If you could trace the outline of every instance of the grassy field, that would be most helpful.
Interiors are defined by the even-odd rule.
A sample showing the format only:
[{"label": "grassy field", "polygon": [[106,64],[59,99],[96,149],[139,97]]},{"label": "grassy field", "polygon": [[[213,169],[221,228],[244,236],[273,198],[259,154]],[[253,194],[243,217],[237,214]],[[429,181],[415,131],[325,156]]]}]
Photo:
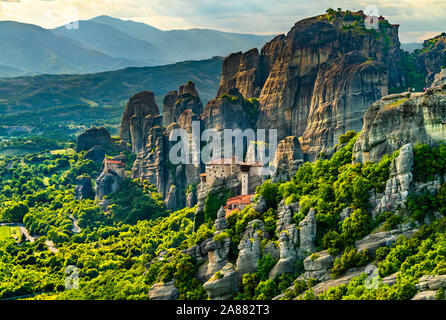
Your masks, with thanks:
[{"label": "grassy field", "polygon": [[20,230],[18,227],[0,226],[0,241],[6,240],[11,237],[14,237],[15,239],[19,239],[20,235]]},{"label": "grassy field", "polygon": [[0,241],[3,241],[11,237],[11,231],[9,226],[0,226]]}]

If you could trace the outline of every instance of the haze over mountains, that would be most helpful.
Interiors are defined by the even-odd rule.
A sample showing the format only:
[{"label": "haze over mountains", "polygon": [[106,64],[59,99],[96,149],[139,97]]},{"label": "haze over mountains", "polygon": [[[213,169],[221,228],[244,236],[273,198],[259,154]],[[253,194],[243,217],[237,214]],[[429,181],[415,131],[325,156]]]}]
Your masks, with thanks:
[{"label": "haze over mountains", "polygon": [[260,48],[274,36],[228,33],[215,30],[203,29],[178,30],[164,31],[145,24],[132,21],[127,21],[106,16],[100,16],[89,20],[79,21],[79,29],[69,29],[64,26],[51,30],[34,25],[8,21],[0,21],[0,40],[2,47],[0,54],[0,77],[6,77],[42,74],[81,74],[115,70],[127,67],[153,66],[173,63],[186,60],[197,60],[206,59],[216,56],[225,56],[235,51],[244,51],[254,47]]}]

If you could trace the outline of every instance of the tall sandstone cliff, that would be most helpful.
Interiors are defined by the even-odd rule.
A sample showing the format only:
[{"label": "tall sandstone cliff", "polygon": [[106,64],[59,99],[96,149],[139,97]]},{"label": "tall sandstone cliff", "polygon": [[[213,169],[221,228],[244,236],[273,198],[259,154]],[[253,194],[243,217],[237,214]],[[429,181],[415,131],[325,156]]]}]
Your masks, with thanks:
[{"label": "tall sandstone cliff", "polygon": [[424,41],[423,47],[417,55],[417,69],[426,75],[426,82],[427,86],[432,85],[435,80],[435,75],[441,72],[442,68],[446,68],[446,32],[439,35],[430,39]]},{"label": "tall sandstone cliff", "polygon": [[364,126],[361,134],[354,147],[354,155],[357,161],[361,162],[370,161],[375,162],[379,161],[384,154],[389,154],[407,144],[425,143],[430,145],[434,145],[440,142],[446,142],[446,83],[429,89],[423,93],[406,93],[389,95],[382,98],[370,106],[364,116]]},{"label": "tall sandstone cliff", "polygon": [[179,91],[174,91],[165,96],[163,108],[164,116],[160,114],[158,106],[155,101],[154,93],[150,91],[145,91],[134,96],[130,99],[124,111],[121,128],[121,140],[131,144],[133,152],[137,154],[132,170],[132,177],[147,181],[155,186],[165,199],[166,204],[169,209],[177,209],[185,206],[187,196],[185,192],[187,186],[199,182],[200,166],[191,164],[173,166],[169,161],[169,151],[174,142],[169,142],[169,136],[172,130],[179,128],[185,129],[191,136],[192,132],[192,121],[198,120],[203,110],[203,106],[193,82],[180,87]]},{"label": "tall sandstone cliff", "polygon": [[278,129],[279,140],[292,135],[300,139],[306,159],[311,160],[320,152],[336,144],[339,136],[349,130],[361,130],[363,114],[371,104],[387,93],[388,88],[402,86],[403,79],[397,66],[401,55],[397,25],[391,25],[386,21],[382,21],[378,30],[367,30],[364,26],[364,17],[359,13],[353,15],[358,21],[354,25],[347,17],[353,16],[345,12],[332,15],[322,15],[297,22],[287,35],[278,36],[264,46],[260,53],[255,49],[243,54],[239,53],[230,56],[224,61],[220,88],[217,95],[229,94],[230,90],[237,89],[245,99],[258,98],[260,103],[257,124],[257,128]]}]

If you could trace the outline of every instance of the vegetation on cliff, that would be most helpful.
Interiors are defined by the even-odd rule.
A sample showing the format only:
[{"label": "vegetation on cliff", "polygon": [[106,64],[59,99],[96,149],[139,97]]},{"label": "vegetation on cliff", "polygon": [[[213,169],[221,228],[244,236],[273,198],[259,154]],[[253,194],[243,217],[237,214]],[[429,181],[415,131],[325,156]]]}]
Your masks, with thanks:
[{"label": "vegetation on cliff", "polygon": [[[25,242],[19,247],[13,237],[0,243],[0,298],[38,294],[35,299],[146,299],[148,290],[155,282],[174,280],[181,299],[203,299],[208,296],[195,276],[199,267],[190,256],[184,255],[183,250],[212,237],[215,230],[212,219],[193,232],[194,207],[167,214],[152,186],[127,180],[121,190],[109,196],[110,206],[105,210],[90,200],[76,200],[74,196],[74,183],[77,175],[95,176],[99,167],[94,162],[84,159],[83,154],[62,154],[41,153],[26,156],[22,159],[5,157],[0,160],[1,180],[1,220],[23,222],[31,234],[43,236],[32,243]],[[392,248],[379,250],[375,258],[351,248],[354,241],[366,235],[379,225],[392,227],[402,221],[389,212],[374,220],[370,217],[367,196],[371,189],[382,191],[389,174],[390,161],[398,154],[383,158],[379,163],[352,164],[352,147],[358,135],[349,133],[341,137],[341,143],[331,160],[323,159],[303,165],[291,181],[279,183],[266,182],[256,191],[266,199],[267,209],[262,215],[250,207],[229,216],[227,228],[221,237],[231,239],[230,260],[238,259],[238,244],[250,220],[261,219],[272,240],[276,241],[277,206],[282,199],[287,203],[299,202],[301,210],[293,216],[294,223],[299,223],[311,207],[315,209],[318,228],[316,242],[319,249],[326,249],[340,257],[334,261],[333,276],[341,275],[346,269],[372,262],[377,263],[381,277],[400,271],[401,275],[392,289],[383,284],[377,289],[365,289],[363,275],[347,285],[332,289],[319,296],[320,299],[407,299],[413,297],[415,282],[424,274],[443,274],[446,267],[444,263],[444,219],[422,227],[412,239],[401,238]],[[268,274],[277,261],[269,255],[264,255],[259,262],[257,272],[242,276],[235,299],[270,299],[282,292],[286,292],[285,299],[302,294],[308,299],[316,297],[308,289],[316,284],[315,280],[294,281],[303,271],[301,259],[296,263],[295,273],[285,273],[270,279]],[[442,167],[444,147],[431,148],[422,145],[415,147],[415,179],[428,179]],[[446,188],[444,185],[438,195],[409,202],[407,219],[419,220],[418,212],[425,210],[423,204],[442,214],[446,212]],[[64,290],[65,268],[71,264],[79,268],[80,286],[78,290]],[[351,208],[352,214],[341,222],[340,213],[347,206]],[[75,234],[70,214],[77,218],[81,231]],[[57,252],[48,250],[46,240],[54,241]],[[292,292],[286,289],[294,283]],[[163,259],[156,258],[163,251]]]}]

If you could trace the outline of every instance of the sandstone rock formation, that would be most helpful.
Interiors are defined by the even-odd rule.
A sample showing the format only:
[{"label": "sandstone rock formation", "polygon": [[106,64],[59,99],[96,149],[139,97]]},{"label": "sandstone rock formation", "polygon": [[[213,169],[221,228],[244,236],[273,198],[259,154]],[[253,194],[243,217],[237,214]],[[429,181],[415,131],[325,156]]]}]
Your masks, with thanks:
[{"label": "sandstone rock formation", "polygon": [[345,27],[344,12],[338,17],[323,15],[298,21],[287,35],[278,36],[264,46],[260,54],[256,50],[230,55],[223,64],[222,78],[218,95],[229,94],[231,90],[237,89],[245,99],[258,98],[260,104],[257,128],[278,129],[279,140],[289,136],[299,137],[306,158],[313,159],[317,153],[335,145],[339,136],[349,130],[360,130],[362,126],[362,115],[371,103],[387,93],[388,88],[402,85],[402,76],[397,65],[401,58],[398,36],[398,26],[384,22],[379,35],[362,31],[363,20],[359,21],[359,26],[351,28]]},{"label": "sandstone rock formation", "polygon": [[289,136],[279,142],[277,148],[275,156],[273,161],[272,166],[276,168],[273,177],[273,182],[288,181],[294,176],[298,169],[303,163],[304,157],[301,149],[299,139],[295,136]]},{"label": "sandstone rock formation", "polygon": [[333,266],[334,258],[326,251],[322,251],[309,256],[303,261],[305,271],[304,276],[305,279],[313,278],[321,280],[327,280],[330,278],[328,273],[329,269]]},{"label": "sandstone rock formation", "polygon": [[273,278],[277,275],[283,273],[294,273],[295,264],[299,255],[296,247],[299,241],[298,231],[295,225],[291,223],[292,212],[289,206],[284,206],[282,201],[279,205],[278,212],[279,219],[277,223],[276,234],[278,234],[279,239],[280,253],[280,259],[270,272],[268,277]]},{"label": "sandstone rock formation", "polygon": [[411,300],[435,300],[436,292],[435,290],[426,290],[428,291],[423,291],[416,294]]},{"label": "sandstone rock formation", "polygon": [[228,224],[225,215],[225,211],[223,207],[223,206],[218,210],[217,215],[217,217],[215,221],[215,227],[216,233],[218,233],[224,231],[228,226]]},{"label": "sandstone rock formation", "polygon": [[260,96],[261,89],[262,89],[264,82],[261,66],[261,58],[258,50],[255,48],[245,53],[240,52],[232,54],[225,59],[223,63],[222,73],[220,85],[217,95],[217,97],[221,97],[224,93],[229,93],[231,89],[238,88],[243,96],[248,99]]},{"label": "sandstone rock formation", "polygon": [[306,128],[301,139],[305,154],[315,155],[338,143],[340,136],[349,130],[360,131],[362,127],[363,115],[369,106],[387,92],[387,87],[389,82],[387,72],[383,64],[374,60],[369,60],[356,50],[348,53],[341,57],[334,60],[332,66],[327,67],[325,72],[319,71],[315,84]]},{"label": "sandstone rock formation", "polygon": [[255,128],[256,122],[256,104],[248,102],[240,95],[237,88],[230,91],[231,95],[229,96],[223,96],[210,101],[206,106],[201,117],[205,129],[214,129],[218,131],[221,131],[225,129],[239,129],[243,130],[248,129]]},{"label": "sandstone rock formation", "polygon": [[76,152],[80,152],[85,150],[89,150],[96,146],[101,146],[107,148],[113,147],[113,141],[111,137],[109,132],[103,127],[98,128],[94,127],[87,130],[83,133],[77,137],[76,148]]},{"label": "sandstone rock formation", "polygon": [[153,285],[149,290],[149,300],[174,300],[178,299],[179,295],[178,289],[174,286],[175,281],[170,281],[172,282],[164,283],[160,282]]},{"label": "sandstone rock formation", "polygon": [[196,191],[191,191],[193,192],[189,192],[186,197],[186,207],[192,208],[193,207],[197,204],[197,195]]},{"label": "sandstone rock formation", "polygon": [[265,246],[263,251],[263,255],[269,255],[275,260],[279,260],[280,258],[280,253],[279,249],[275,243],[274,241],[269,241]]},{"label": "sandstone rock formation", "polygon": [[[144,142],[144,146],[138,152],[137,157],[132,169],[132,174],[133,178],[140,178],[141,180],[145,180],[154,185],[161,194],[165,196],[167,192],[166,173],[167,169],[164,163],[166,150],[164,140],[165,138],[162,131],[162,118],[157,116],[153,117],[150,115],[146,117],[146,129]],[[170,189],[170,184],[168,186]]]},{"label": "sandstone rock formation", "polygon": [[437,36],[430,39],[424,40],[423,47],[428,49],[421,52],[421,53],[418,57],[418,63],[417,68],[427,74],[426,80],[427,86],[431,85],[435,80],[435,75],[440,72],[441,69],[445,67],[446,55],[446,33],[444,32]]},{"label": "sandstone rock formation", "polygon": [[417,289],[423,291],[430,289],[428,290],[437,290],[441,288],[446,288],[446,275],[441,275],[435,276],[431,275],[427,275],[420,278],[418,283],[416,286]]},{"label": "sandstone rock formation", "polygon": [[132,152],[138,153],[143,146],[147,130],[150,126],[150,124],[146,124],[146,117],[149,116],[156,117],[159,113],[159,109],[155,101],[154,93],[150,91],[143,91],[131,97],[124,110],[121,127],[120,136],[122,141],[132,144]]},{"label": "sandstone rock formation", "polygon": [[364,116],[364,125],[361,134],[354,147],[354,156],[358,162],[362,162],[369,161],[376,162],[380,160],[384,154],[389,154],[407,144],[425,143],[430,145],[434,145],[441,141],[446,141],[446,136],[444,124],[446,121],[446,87],[435,87],[423,93],[405,93],[386,96],[381,99],[370,106]]},{"label": "sandstone rock formation", "polygon": [[262,213],[266,212],[267,208],[267,205],[265,200],[263,196],[259,196],[256,203],[253,205],[253,209],[258,212],[262,214]]},{"label": "sandstone rock formation", "polygon": [[237,274],[240,280],[244,274],[248,273],[252,273],[256,271],[258,265],[258,261],[261,257],[261,250],[260,243],[263,238],[268,238],[263,221],[255,219],[249,222],[247,226],[243,237],[238,247],[239,253],[236,264],[236,268]]},{"label": "sandstone rock formation", "polygon": [[316,223],[315,210],[311,209],[307,215],[304,220],[301,221],[299,225],[300,231],[300,250],[308,254],[315,252]]},{"label": "sandstone rock formation", "polygon": [[175,185],[172,185],[169,190],[164,201],[167,209],[171,210],[175,210],[179,208],[177,198],[177,189]]},{"label": "sandstone rock formation", "polygon": [[431,87],[433,88],[437,87],[442,86],[446,83],[446,69],[444,68],[445,69],[440,69],[442,70],[438,73],[434,75],[434,79],[432,84]]},{"label": "sandstone rock formation", "polygon": [[435,276],[431,275],[427,275],[420,278],[418,283],[415,287],[419,292],[411,300],[436,300],[436,296],[437,290],[441,288],[446,290],[446,275],[441,275]]},{"label": "sandstone rock formation", "polygon": [[393,245],[398,239],[401,236],[408,238],[415,234],[417,230],[412,228],[410,225],[402,225],[400,228],[389,231],[384,231],[373,233],[367,236],[362,239],[355,242],[355,246],[358,251],[362,251],[367,250],[369,255],[374,256],[376,251],[379,247],[389,247]]},{"label": "sandstone rock formation", "polygon": [[218,272],[209,280],[208,280],[203,286],[211,300],[226,300],[231,299],[233,295],[238,289],[236,272],[233,265],[230,263],[228,263]]},{"label": "sandstone rock formation", "polygon": [[203,105],[200,99],[194,83],[190,81],[185,85],[180,87],[179,92],[175,91],[170,92],[165,98],[163,104],[163,109],[164,125],[167,127],[174,122],[178,122],[180,117],[182,113],[188,110],[197,115],[201,115],[203,111]]},{"label": "sandstone rock formation", "polygon": [[92,185],[91,178],[86,176],[82,176],[77,178],[75,184],[76,184],[75,191],[75,195],[77,200],[79,200],[94,199],[95,195]]},{"label": "sandstone rock formation", "polygon": [[106,155],[106,150],[101,145],[97,145],[92,148],[86,153],[85,158],[100,163],[102,163]]},{"label": "sandstone rock formation", "polygon": [[386,211],[394,211],[404,206],[407,200],[413,179],[413,150],[411,144],[407,144],[400,149],[398,157],[391,162],[390,169],[390,178],[387,182],[384,194],[377,202],[373,210],[373,215],[375,216]]},{"label": "sandstone rock formation", "polygon": [[[199,183],[200,175],[202,169],[200,165],[190,164],[173,165],[169,160],[169,150],[176,142],[169,142],[169,136],[174,129],[185,129],[189,135],[189,139],[192,140],[192,122],[198,120],[203,110],[203,106],[193,82],[189,82],[177,91],[170,92],[164,99],[163,110],[164,114],[161,116],[153,93],[149,91],[142,92],[132,97],[129,101],[124,112],[121,128],[121,138],[124,143],[131,143],[133,152],[138,154],[132,169],[132,177],[147,181],[155,186],[157,190],[166,200],[172,210],[186,206],[186,195],[184,191],[189,185]],[[193,194],[189,205],[195,205]],[[173,184],[175,188],[171,188]]]},{"label": "sandstone rock formation", "polygon": [[96,189],[95,191],[96,195],[96,199],[101,199],[105,196],[110,194],[116,192],[119,187],[121,181],[122,181],[121,177],[114,172],[107,172],[103,171],[96,180]]},{"label": "sandstone rock formation", "polygon": [[207,262],[201,266],[198,273],[197,278],[203,282],[209,280],[213,275],[224,267],[228,262],[228,258],[230,246],[230,239],[226,238],[223,242],[211,240],[205,243],[203,251],[207,253]]},{"label": "sandstone rock formation", "polygon": [[[124,173],[113,169],[108,167],[106,164],[107,159],[105,159],[102,166],[100,173],[96,180],[96,187],[95,189],[96,197],[94,198],[102,200],[103,197],[117,191],[123,178],[124,178]],[[118,161],[122,161],[123,156],[117,156],[107,160]]]}]

